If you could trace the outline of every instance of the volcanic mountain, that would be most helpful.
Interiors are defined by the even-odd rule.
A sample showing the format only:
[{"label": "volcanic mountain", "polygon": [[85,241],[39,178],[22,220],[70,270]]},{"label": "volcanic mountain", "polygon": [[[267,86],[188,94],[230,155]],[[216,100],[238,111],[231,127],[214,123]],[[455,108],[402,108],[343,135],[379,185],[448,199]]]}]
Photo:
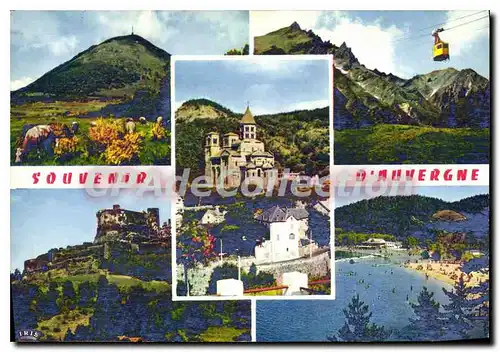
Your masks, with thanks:
[{"label": "volcanic mountain", "polygon": [[114,104],[103,109],[97,115],[138,115],[152,118],[159,115],[170,116],[170,54],[137,35],[127,35],[109,39],[97,45],[93,45],[70,60],[56,67],[29,85],[16,91],[11,94],[13,104],[27,101],[40,100],[44,101],[59,100],[66,101],[99,99],[104,100],[118,100],[121,104]]},{"label": "volcanic mountain", "polygon": [[271,55],[276,54],[333,54],[335,64],[335,114],[334,125],[335,129],[357,128],[369,126],[380,123],[393,124],[421,125],[441,127],[475,127],[482,128],[489,127],[490,115],[490,85],[489,80],[481,76],[471,69],[457,70],[453,68],[438,70],[406,79],[374,69],[370,69],[362,65],[345,42],[338,46],[323,40],[310,30],[304,30],[295,22],[290,26],[255,38],[255,54]]}]

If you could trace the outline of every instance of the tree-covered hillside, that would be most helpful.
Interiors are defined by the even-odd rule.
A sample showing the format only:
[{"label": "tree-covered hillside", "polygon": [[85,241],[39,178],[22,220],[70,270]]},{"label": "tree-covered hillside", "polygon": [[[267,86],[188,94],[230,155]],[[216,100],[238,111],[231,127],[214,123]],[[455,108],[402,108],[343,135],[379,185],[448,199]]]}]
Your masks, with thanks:
[{"label": "tree-covered hillside", "polygon": [[[269,115],[255,116],[257,127],[257,138],[265,143],[267,150],[273,153],[277,162],[280,167],[287,167],[296,172],[304,172],[310,175],[326,172],[329,166],[329,109],[327,107],[320,109],[295,111]],[[204,138],[206,134],[214,130],[221,134],[239,131],[239,121],[242,115],[231,111],[217,103],[204,99],[186,101],[176,112],[176,166],[178,174],[182,174],[183,168],[190,168],[192,177],[203,174],[204,166]],[[201,112],[196,115],[192,111],[200,111],[204,107],[210,107],[211,117],[206,117]]]},{"label": "tree-covered hillside", "polygon": [[[460,231],[469,232],[470,225],[474,225],[476,235],[484,235],[489,233],[488,213],[489,201],[489,195],[483,194],[460,200],[456,202],[447,202],[440,199],[417,195],[405,196],[383,196],[361,201],[341,207],[335,209],[335,227],[340,228],[344,231],[354,231],[362,233],[381,233],[394,235],[396,238],[403,239],[411,235],[430,238],[433,234],[433,230],[441,229],[455,232]],[[466,221],[451,222],[433,219],[433,215],[440,210],[451,210],[465,215]]]}]

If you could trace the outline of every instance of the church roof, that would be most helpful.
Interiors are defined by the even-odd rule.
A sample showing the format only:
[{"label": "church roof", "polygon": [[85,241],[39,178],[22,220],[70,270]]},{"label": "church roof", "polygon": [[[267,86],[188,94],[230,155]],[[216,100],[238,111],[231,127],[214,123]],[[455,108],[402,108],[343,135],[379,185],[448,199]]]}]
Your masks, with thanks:
[{"label": "church roof", "polygon": [[248,106],[240,122],[242,124],[256,124],[255,120]]},{"label": "church roof", "polygon": [[256,151],[251,154],[252,157],[264,156],[262,157],[273,157],[273,156],[270,152],[264,151]]},{"label": "church roof", "polygon": [[300,220],[308,218],[309,214],[306,209],[300,208],[282,208],[277,205],[268,209],[259,215],[256,220],[264,222],[285,222],[288,218],[293,217],[297,220]]}]

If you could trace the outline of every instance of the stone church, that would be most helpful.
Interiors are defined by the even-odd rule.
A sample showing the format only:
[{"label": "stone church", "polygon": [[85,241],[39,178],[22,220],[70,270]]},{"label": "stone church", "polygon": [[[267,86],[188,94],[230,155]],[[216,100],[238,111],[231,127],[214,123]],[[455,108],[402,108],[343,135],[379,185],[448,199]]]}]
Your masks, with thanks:
[{"label": "stone church", "polygon": [[252,114],[248,106],[240,122],[240,126],[239,133],[230,132],[221,136],[216,132],[211,132],[206,136],[205,145],[205,174],[208,184],[214,186],[221,183],[225,188],[230,188],[239,187],[245,178],[262,179],[263,187],[266,187],[269,181],[277,179],[277,172],[274,168],[275,161],[273,154],[265,150],[265,146],[263,142],[257,139],[258,133],[258,127]]}]

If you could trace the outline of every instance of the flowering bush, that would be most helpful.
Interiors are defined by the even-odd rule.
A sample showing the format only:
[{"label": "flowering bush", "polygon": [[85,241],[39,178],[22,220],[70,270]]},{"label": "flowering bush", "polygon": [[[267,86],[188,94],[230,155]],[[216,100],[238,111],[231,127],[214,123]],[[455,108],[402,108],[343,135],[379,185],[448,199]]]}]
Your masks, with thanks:
[{"label": "flowering bush", "polygon": [[59,156],[62,155],[71,153],[75,153],[78,149],[79,138],[77,137],[73,137],[71,138],[59,138],[54,149],[54,153]]},{"label": "flowering bush", "polygon": [[181,229],[181,232],[177,241],[177,245],[179,252],[178,261],[186,266],[191,266],[197,263],[204,263],[215,257],[214,246],[215,248],[215,237],[209,233],[207,229],[194,223],[192,223]]},{"label": "flowering bush", "polygon": [[104,147],[110,145],[114,141],[119,139],[121,134],[123,134],[123,121],[116,120],[112,121],[108,120],[104,120],[103,118],[96,119],[96,126],[91,127],[89,130],[89,136],[92,141]]},{"label": "flowering bush", "polygon": [[140,150],[141,142],[142,142],[141,137],[139,133],[131,133],[125,135],[123,139],[114,139],[107,147],[104,153],[104,157],[107,163],[112,164],[118,165],[126,162],[130,162],[137,155]]},{"label": "flowering bush", "polygon": [[53,122],[49,124],[54,134],[54,136],[59,137],[65,137],[65,138],[70,136],[70,131],[67,125],[62,123],[57,122]]},{"label": "flowering bush", "polygon": [[161,140],[165,139],[167,135],[167,131],[166,130],[162,125],[161,123],[155,123],[152,128],[151,131],[153,140]]}]

